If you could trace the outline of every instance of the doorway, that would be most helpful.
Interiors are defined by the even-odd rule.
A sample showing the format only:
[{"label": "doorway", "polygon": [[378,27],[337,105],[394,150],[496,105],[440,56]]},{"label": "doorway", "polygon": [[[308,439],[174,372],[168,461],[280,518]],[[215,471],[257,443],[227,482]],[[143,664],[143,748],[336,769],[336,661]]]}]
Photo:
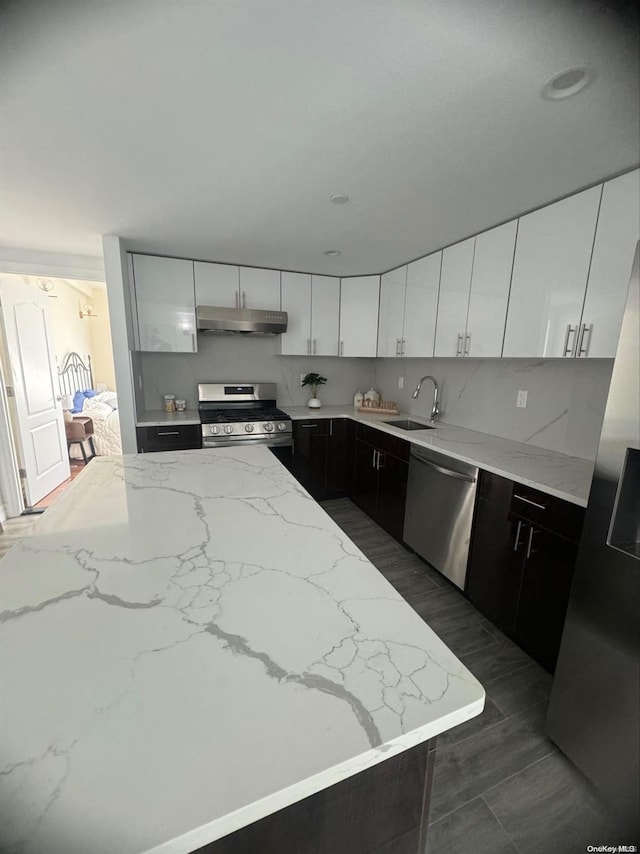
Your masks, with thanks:
[{"label": "doorway", "polygon": [[92,281],[0,273],[0,520],[26,513],[41,512],[53,503],[90,461],[94,450],[100,454],[121,452],[118,414],[106,289],[103,283]]}]

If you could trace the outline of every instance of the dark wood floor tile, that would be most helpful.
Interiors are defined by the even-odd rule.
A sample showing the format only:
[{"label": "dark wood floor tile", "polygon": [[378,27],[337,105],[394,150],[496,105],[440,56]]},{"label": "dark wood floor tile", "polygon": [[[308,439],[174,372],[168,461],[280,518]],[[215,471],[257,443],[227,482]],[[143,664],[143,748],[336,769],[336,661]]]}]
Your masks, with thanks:
[{"label": "dark wood floor tile", "polygon": [[598,805],[590,788],[577,771],[557,750],[551,755],[484,794],[485,801],[502,824],[522,854],[541,854],[553,851],[569,854],[587,851],[585,846],[624,841],[610,838],[604,821],[593,811]]},{"label": "dark wood floor tile", "polygon": [[373,854],[417,854],[421,828],[417,827],[394,840],[374,850]]},{"label": "dark wood floor tile", "polygon": [[552,752],[554,748],[543,732],[546,704],[513,716],[453,746],[439,750],[437,755],[431,805],[431,820],[435,821],[461,804],[473,799]]},{"label": "dark wood floor tile", "polygon": [[456,593],[445,588],[439,588],[431,595],[411,604],[426,621],[430,622],[435,619],[447,621],[448,625],[458,625],[462,622],[475,622],[479,624],[478,613],[469,602]]},{"label": "dark wood floor tile", "polygon": [[503,712],[487,697],[485,701],[485,707],[482,714],[471,719],[438,736],[438,749],[449,747],[459,742],[476,735],[488,727],[493,725],[505,719]]},{"label": "dark wood floor tile", "polygon": [[[481,650],[460,657],[466,666],[482,684],[504,676],[532,662],[531,658],[522,650],[506,638],[505,641],[497,641]],[[484,623],[480,623],[485,627]]]},{"label": "dark wood floor tile", "polygon": [[506,715],[518,712],[544,701],[548,702],[553,678],[541,667],[536,662],[531,662],[523,667],[496,679],[483,683],[488,695],[499,709]]},{"label": "dark wood floor tile", "polygon": [[472,652],[494,643],[494,639],[482,626],[477,623],[473,623],[453,628],[441,627],[437,630],[432,626],[432,622],[429,618],[427,621],[437,634],[456,656],[462,656],[463,654]]},{"label": "dark wood floor tile", "polygon": [[449,815],[429,826],[427,837],[427,854],[480,854],[518,854],[517,850],[486,804],[480,798],[462,806]]}]

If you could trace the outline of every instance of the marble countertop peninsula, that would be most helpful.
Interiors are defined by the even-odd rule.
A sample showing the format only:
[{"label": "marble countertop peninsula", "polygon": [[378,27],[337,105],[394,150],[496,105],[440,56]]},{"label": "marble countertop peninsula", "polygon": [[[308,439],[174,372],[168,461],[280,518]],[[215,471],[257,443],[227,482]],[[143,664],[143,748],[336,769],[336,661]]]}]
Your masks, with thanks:
[{"label": "marble countertop peninsula", "polygon": [[163,410],[146,410],[139,414],[136,419],[136,426],[142,427],[165,426],[170,424],[193,425],[201,425],[198,409],[188,409],[182,412],[176,412],[168,413]]},{"label": "marble countertop peninsula", "polygon": [[95,458],[37,524],[34,535],[21,541],[0,562],[0,682],[3,694],[0,757],[0,849],[20,854],[184,854],[426,740],[482,712],[484,689],[265,446]]},{"label": "marble countertop peninsula", "polygon": [[385,415],[361,413],[348,404],[341,406],[324,406],[318,410],[302,406],[281,408],[294,419],[310,419],[347,417],[396,436],[400,436],[410,442],[439,452],[547,493],[583,507],[587,506],[594,466],[594,462],[491,435],[436,421],[434,429],[407,431],[391,425],[386,422],[404,418],[427,424],[427,419],[401,412],[397,415]]}]

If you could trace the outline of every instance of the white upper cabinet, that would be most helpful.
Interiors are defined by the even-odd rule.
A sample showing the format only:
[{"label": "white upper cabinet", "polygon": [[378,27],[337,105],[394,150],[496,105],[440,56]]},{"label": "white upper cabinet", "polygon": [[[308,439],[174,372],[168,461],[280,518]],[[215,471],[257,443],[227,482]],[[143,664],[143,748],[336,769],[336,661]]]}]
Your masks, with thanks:
[{"label": "white upper cabinet", "polygon": [[337,356],[339,345],[340,278],[283,272],[281,282],[281,300],[282,310],[288,312],[288,330],[281,337],[283,355],[304,355]]},{"label": "white upper cabinet", "polygon": [[340,287],[340,279],[336,277],[320,276],[312,275],[311,280],[311,355],[336,356],[339,352]]},{"label": "white upper cabinet", "polygon": [[193,353],[197,351],[195,310],[194,261],[134,254],[132,260],[140,349],[144,351],[156,351]]},{"label": "white upper cabinet", "polygon": [[377,350],[378,315],[380,284],[380,276],[347,277],[341,280],[340,317],[340,346],[339,355],[344,356],[375,357]]},{"label": "white upper cabinet", "polygon": [[501,357],[514,255],[517,227],[517,219],[476,236],[463,354],[472,357]]},{"label": "white upper cabinet", "polygon": [[287,332],[281,335],[281,354],[286,355],[309,355],[311,351],[311,275],[283,272],[281,276],[281,304],[282,310],[288,313]]},{"label": "white upper cabinet", "polygon": [[615,358],[636,244],[640,237],[640,172],[636,170],[605,183],[603,191],[578,341],[575,353],[578,357]]},{"label": "white upper cabinet", "polygon": [[244,267],[239,267],[240,291],[240,304],[242,308],[281,311],[280,299],[280,280],[281,274],[278,270]]},{"label": "white upper cabinet", "polygon": [[403,341],[401,351],[403,356],[412,357],[433,357],[434,351],[438,297],[443,253],[440,251],[408,264],[404,308]]},{"label": "white upper cabinet", "polygon": [[584,299],[602,189],[600,185],[543,208],[520,218],[505,333],[503,357],[553,357],[572,356],[576,352],[582,307]]},{"label": "white upper cabinet", "polygon": [[473,263],[475,236],[443,250],[434,356],[456,356],[463,355],[465,348],[465,332]]},{"label": "white upper cabinet", "polygon": [[228,307],[234,308],[238,307],[239,291],[239,270],[238,266],[196,261],[194,266],[196,305]]},{"label": "white upper cabinet", "polygon": [[381,275],[380,284],[380,297],[378,331],[377,354],[380,357],[398,356],[402,355],[403,332],[405,311],[405,298],[407,275],[407,265]]}]

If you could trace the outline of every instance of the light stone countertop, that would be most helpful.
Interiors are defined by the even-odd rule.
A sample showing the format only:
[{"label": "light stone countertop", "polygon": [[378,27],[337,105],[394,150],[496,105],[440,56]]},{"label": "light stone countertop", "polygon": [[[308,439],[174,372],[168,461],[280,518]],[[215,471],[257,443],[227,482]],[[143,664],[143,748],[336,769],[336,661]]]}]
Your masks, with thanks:
[{"label": "light stone countertop", "polygon": [[265,446],[96,458],[37,523],[34,535],[17,544],[0,563],[0,680],[3,695],[0,758],[0,848],[19,854],[185,854],[480,714],[484,704],[484,689]]},{"label": "light stone countertop", "polygon": [[366,414],[355,411],[352,405],[347,404],[340,406],[324,406],[319,409],[311,409],[305,406],[290,407],[286,406],[279,407],[294,419],[310,419],[347,417],[404,439],[419,446],[426,447],[471,464],[583,507],[587,506],[594,466],[593,462],[507,439],[436,421],[435,429],[408,431],[389,425],[385,422],[405,418],[428,424],[426,419],[401,412],[397,415]]},{"label": "light stone countertop", "polygon": [[137,416],[136,422],[136,426],[141,427],[173,425],[177,424],[186,425],[201,425],[200,417],[197,409],[188,409],[183,412],[176,412],[168,413],[162,410],[146,410]]}]

